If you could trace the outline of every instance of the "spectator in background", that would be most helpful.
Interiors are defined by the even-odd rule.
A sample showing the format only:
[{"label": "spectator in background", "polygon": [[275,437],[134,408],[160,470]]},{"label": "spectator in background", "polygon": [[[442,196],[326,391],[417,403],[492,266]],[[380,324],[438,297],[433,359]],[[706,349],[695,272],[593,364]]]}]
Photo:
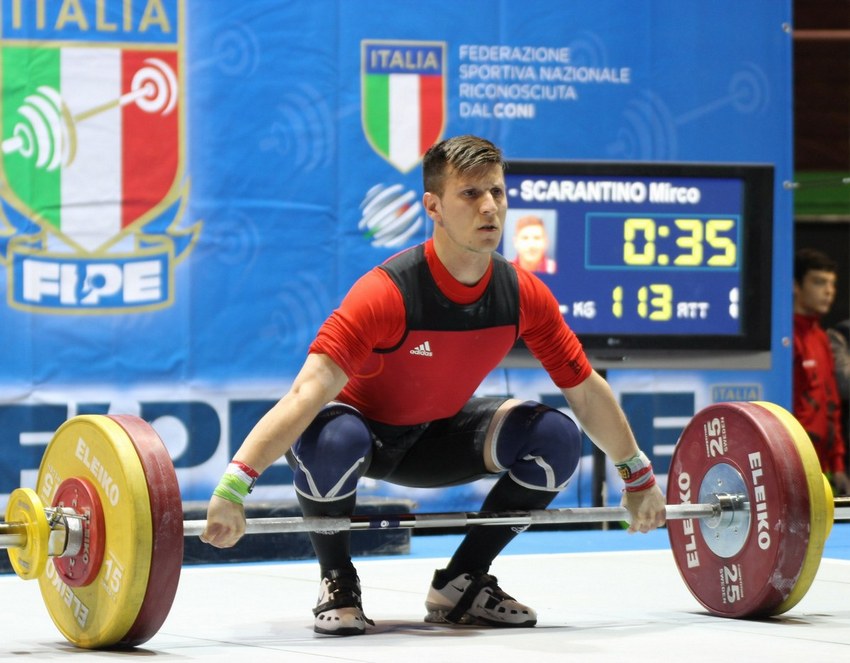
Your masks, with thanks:
[{"label": "spectator in background", "polygon": [[514,264],[532,272],[552,274],[556,272],[556,262],[547,256],[549,245],[549,239],[542,219],[534,215],[526,215],[517,219],[514,234],[513,241],[516,252],[516,257],[513,261]]},{"label": "spectator in background", "polygon": [[841,405],[830,341],[819,320],[830,311],[835,295],[837,264],[822,252],[811,249],[801,249],[795,254],[793,296],[794,316],[793,369],[793,413],[810,436],[818,455],[822,469],[829,479],[837,496],[850,494],[850,487],[845,464],[845,447],[842,429]]},{"label": "spectator in background", "polygon": [[842,415],[842,430],[845,443],[845,468],[850,467],[850,444],[848,444],[848,432],[850,432],[850,319],[838,323],[826,331],[831,344],[835,369],[836,382],[841,399]]}]

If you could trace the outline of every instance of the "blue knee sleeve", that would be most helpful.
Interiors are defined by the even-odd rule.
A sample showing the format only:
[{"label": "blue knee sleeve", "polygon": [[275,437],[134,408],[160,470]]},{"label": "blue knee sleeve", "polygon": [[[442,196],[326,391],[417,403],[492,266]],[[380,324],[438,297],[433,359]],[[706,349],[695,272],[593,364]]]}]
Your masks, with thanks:
[{"label": "blue knee sleeve", "polygon": [[345,405],[333,404],[323,409],[292,447],[289,456],[293,468],[294,486],[299,493],[309,498],[320,501],[340,500],[355,492],[358,480],[366,471],[371,457],[372,439],[370,431],[357,411]]},{"label": "blue knee sleeve", "polygon": [[505,417],[496,432],[492,447],[492,459],[500,469],[507,470],[516,482],[528,488],[558,492],[564,488],[578,465],[581,447],[581,433],[574,421],[560,412],[547,406],[530,402],[525,402],[512,409]]}]

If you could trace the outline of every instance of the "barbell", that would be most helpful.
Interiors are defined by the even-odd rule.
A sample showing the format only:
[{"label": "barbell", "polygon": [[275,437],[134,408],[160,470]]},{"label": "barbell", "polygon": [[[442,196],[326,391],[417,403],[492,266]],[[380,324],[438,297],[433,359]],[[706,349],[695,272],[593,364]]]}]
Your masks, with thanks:
[{"label": "barbell", "polygon": [[[141,418],[127,415],[81,415],[68,420],[54,433],[41,462],[35,487],[13,490],[0,529],[0,547],[6,548],[16,574],[25,579],[37,579],[50,617],[64,637],[76,646],[92,649],[136,647],[156,634],[167,616],[176,593],[183,557],[183,537],[202,533],[206,521],[183,521],[182,501],[174,467],[165,446],[153,428]],[[850,519],[850,498],[834,498],[809,438],[795,418],[779,406],[764,402],[715,403],[697,413],[684,429],[672,455],[667,485],[667,527],[675,564],[691,593],[711,614],[738,619],[783,614],[801,600],[813,582],[834,519]],[[630,517],[622,506],[510,512],[420,513],[329,518],[255,518],[247,521],[247,534],[375,529],[467,527],[473,525],[542,525],[620,521]]]}]

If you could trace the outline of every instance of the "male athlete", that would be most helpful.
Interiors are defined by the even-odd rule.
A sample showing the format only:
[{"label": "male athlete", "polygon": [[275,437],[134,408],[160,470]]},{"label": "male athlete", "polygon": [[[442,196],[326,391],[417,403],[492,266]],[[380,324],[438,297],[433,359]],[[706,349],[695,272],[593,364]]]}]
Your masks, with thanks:
[{"label": "male athlete", "polygon": [[[647,532],[665,523],[665,504],[646,455],[642,453],[608,384],[594,371],[547,287],[532,273],[510,264],[496,252],[502,236],[507,208],[502,152],[490,142],[473,136],[458,136],[434,145],[423,157],[424,207],[434,224],[433,239],[403,252],[362,276],[321,328],[289,392],[259,421],[244,441],[211,498],[203,540],[217,547],[232,547],[245,531],[243,500],[261,473],[285,453],[293,469],[295,489],[305,517],[351,516],[361,475],[413,487],[441,487],[499,475],[481,508],[489,512],[545,509],[566,485],[580,458],[581,432],[575,423],[561,412],[537,403],[507,398],[473,398],[474,391],[521,337],[561,390],[583,429],[617,466],[625,482],[623,501],[631,516],[629,531]],[[472,526],[445,568],[436,571],[426,599],[427,621],[505,627],[535,626],[536,612],[505,593],[488,570],[495,558],[517,533],[509,526]],[[310,534],[321,571],[319,602],[314,611],[316,633],[341,635],[363,634],[369,621],[363,613],[359,581],[350,557],[349,530]]]}]

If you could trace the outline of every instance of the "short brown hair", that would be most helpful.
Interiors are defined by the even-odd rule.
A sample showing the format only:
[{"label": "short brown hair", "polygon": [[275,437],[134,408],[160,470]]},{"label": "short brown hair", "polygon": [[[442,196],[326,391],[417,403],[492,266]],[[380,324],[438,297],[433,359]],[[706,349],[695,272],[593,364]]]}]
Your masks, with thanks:
[{"label": "short brown hair", "polygon": [[838,267],[836,261],[821,251],[811,248],[801,248],[795,253],[794,268],[794,280],[798,285],[802,285],[804,278],[809,271],[822,271],[832,273],[837,273]]},{"label": "short brown hair", "polygon": [[423,160],[423,182],[425,191],[443,195],[443,183],[449,167],[458,173],[464,173],[487,164],[497,164],[504,170],[505,164],[501,150],[489,140],[471,135],[463,135],[450,138],[433,145],[425,154]]}]

